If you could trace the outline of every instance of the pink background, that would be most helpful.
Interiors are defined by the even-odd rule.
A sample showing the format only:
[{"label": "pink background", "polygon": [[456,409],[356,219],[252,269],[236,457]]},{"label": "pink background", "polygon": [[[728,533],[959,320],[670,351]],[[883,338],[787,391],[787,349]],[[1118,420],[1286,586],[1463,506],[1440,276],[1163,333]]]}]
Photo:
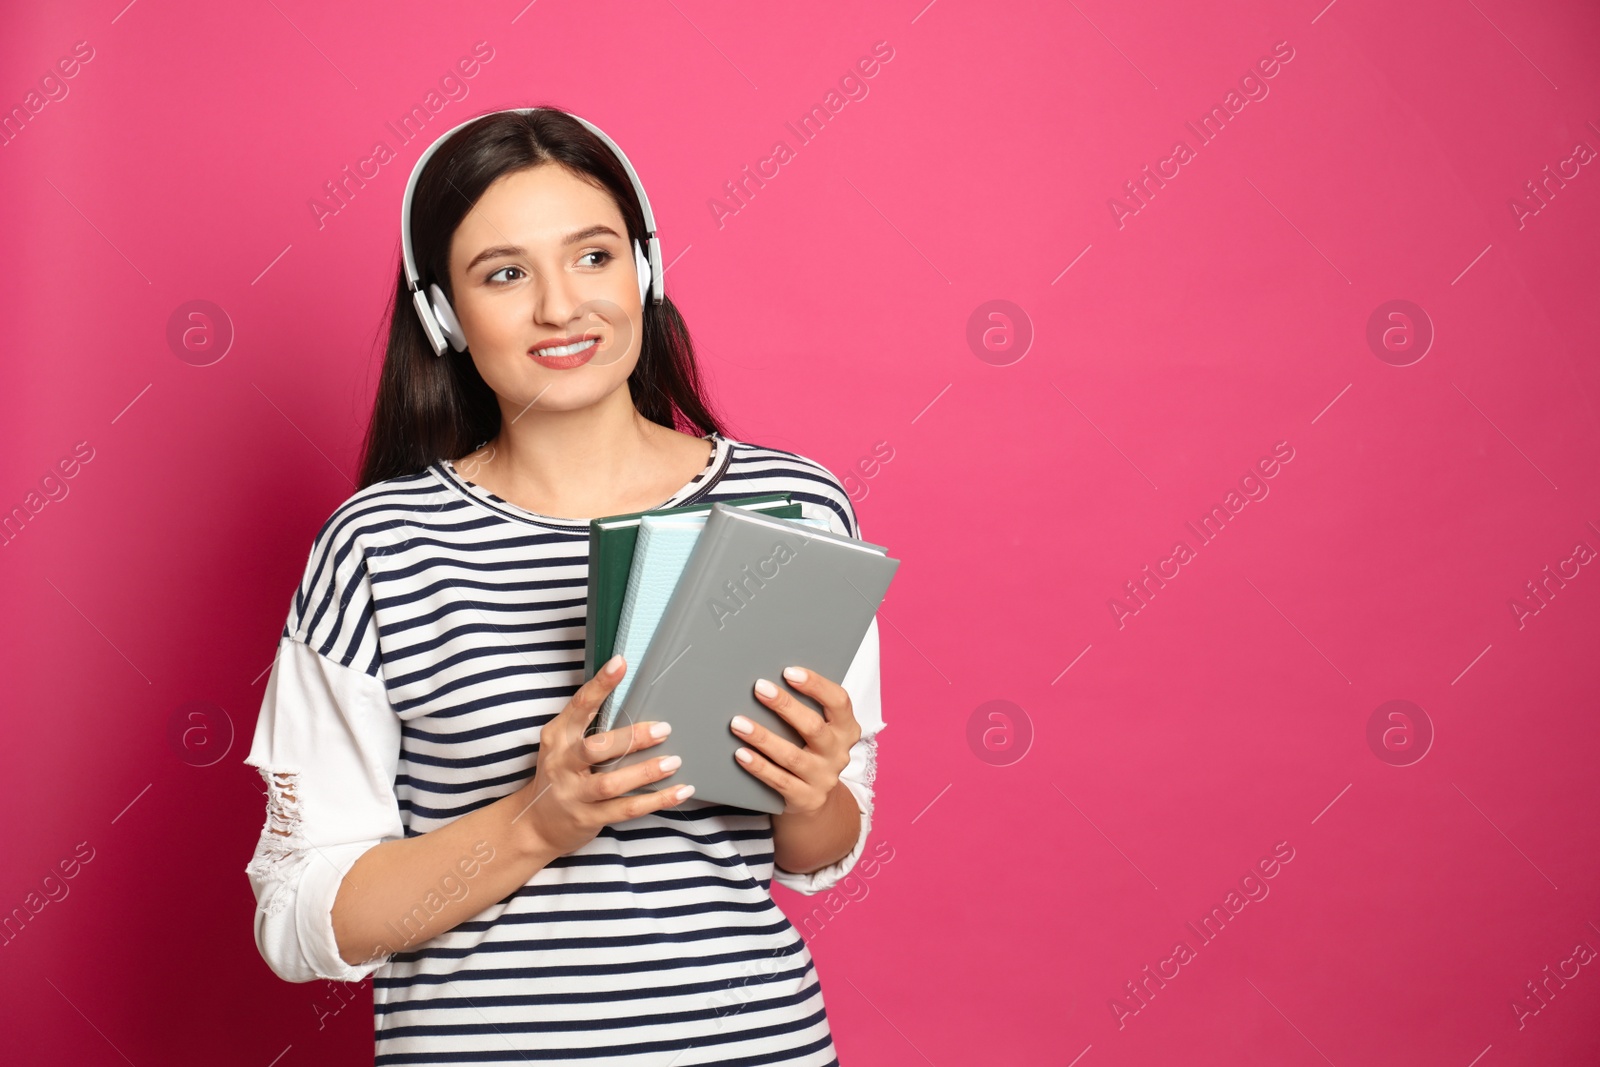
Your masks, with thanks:
[{"label": "pink background", "polygon": [[[810,938],[845,1064],[1587,1065],[1600,1059],[1600,966],[1562,962],[1600,946],[1596,749],[1600,418],[1600,163],[1563,162],[1600,149],[1600,13],[1584,2],[930,4],[541,3],[368,5],[356,13],[298,0],[223,9],[112,3],[16,6],[0,39],[0,106],[19,106],[82,40],[93,55],[0,151],[7,326],[0,508],[43,505],[0,549],[5,594],[2,912],[57,895],[0,947],[10,1062],[322,1065],[371,1057],[370,989],[279,982],[255,953],[245,868],[263,817],[262,783],[242,761],[288,604],[316,528],[352,491],[398,250],[397,209],[410,165],[438,132],[489,109],[552,103],[592,119],[626,148],[651,194],[677,300],[735,437],[802,452],[849,479],[866,535],[905,562],[882,612],[886,732],[875,835],[893,858],[834,898],[779,897]],[[167,342],[168,322],[192,299],[214,302],[234,335],[222,359]],[[410,144],[385,125],[425,98],[480,41],[493,52]],[[809,144],[788,129],[880,43],[893,52]],[[309,204],[381,139],[397,154],[320,224]],[[794,155],[742,206],[723,189],[782,139]],[[1209,944],[1188,929],[1242,882],[1256,894]],[[1141,203],[1124,189],[1182,140],[1194,155]],[[1368,344],[1369,321],[1392,299],[1416,306],[1389,348]],[[1210,144],[1186,126],[1229,100],[1240,109]],[[1368,723],[1392,699],[1420,708],[1371,742]],[[1147,566],[1169,577],[1140,604],[1125,590]],[[1190,530],[1216,505],[1230,520],[1208,544]],[[1146,966],[1172,976],[1139,1001],[1127,991]],[[1258,82],[1245,78],[1277,46],[1293,57]],[[1578,971],[1537,1002],[1526,983]],[[1283,841],[1272,879],[1245,877]],[[93,458],[51,479],[81,441]],[[1247,477],[1278,446],[1293,459]]]}]

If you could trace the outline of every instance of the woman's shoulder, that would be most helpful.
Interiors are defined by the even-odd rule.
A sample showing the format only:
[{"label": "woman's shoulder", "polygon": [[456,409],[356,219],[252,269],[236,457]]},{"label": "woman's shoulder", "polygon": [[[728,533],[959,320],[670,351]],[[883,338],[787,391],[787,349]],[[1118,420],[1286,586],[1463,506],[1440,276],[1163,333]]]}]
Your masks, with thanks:
[{"label": "woman's shoulder", "polygon": [[370,619],[370,558],[400,548],[430,513],[448,505],[441,483],[428,470],[363,486],[338,504],[313,535],[284,633],[322,648],[345,644],[354,649]]},{"label": "woman's shoulder", "polygon": [[722,495],[746,496],[787,491],[793,501],[800,504],[804,516],[824,519],[837,532],[853,537],[861,537],[854,504],[846,485],[830,468],[803,452],[754,442],[730,440],[731,453],[729,466],[718,487]]},{"label": "woman's shoulder", "polygon": [[392,478],[362,487],[341,501],[322,522],[311,539],[301,582],[302,599],[317,592],[349,599],[348,584],[366,579],[368,558],[399,548],[428,523],[428,516],[443,513],[458,503],[429,468],[416,473]]},{"label": "woman's shoulder", "polygon": [[344,544],[372,531],[389,528],[409,518],[419,518],[438,510],[452,499],[429,467],[416,473],[386,479],[358,489],[335,507],[319,528],[314,539],[315,545]]}]

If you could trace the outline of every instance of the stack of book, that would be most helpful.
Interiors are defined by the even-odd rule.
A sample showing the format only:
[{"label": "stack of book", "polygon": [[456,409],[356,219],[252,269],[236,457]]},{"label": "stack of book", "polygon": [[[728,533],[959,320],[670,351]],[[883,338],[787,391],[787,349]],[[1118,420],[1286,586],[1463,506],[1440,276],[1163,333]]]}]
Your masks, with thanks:
[{"label": "stack of book", "polygon": [[[728,725],[738,713],[801,746],[801,735],[754,695],[754,682],[763,676],[783,688],[782,669],[800,665],[838,683],[843,679],[900,563],[882,546],[833,533],[823,521],[805,518],[786,494],[768,494],[723,503],[696,505],[594,519],[591,524],[584,674],[589,677],[617,651],[625,656],[629,669],[589,728],[593,733],[647,721],[668,721],[674,730],[663,742],[595,765],[596,773],[676,753],[684,763],[667,781],[695,784],[699,800],[774,814],[783,811],[783,795],[744,769],[733,756],[742,743]],[[820,715],[821,706],[792,688],[794,700]],[[666,787],[663,781],[631,791],[640,794]]]}]

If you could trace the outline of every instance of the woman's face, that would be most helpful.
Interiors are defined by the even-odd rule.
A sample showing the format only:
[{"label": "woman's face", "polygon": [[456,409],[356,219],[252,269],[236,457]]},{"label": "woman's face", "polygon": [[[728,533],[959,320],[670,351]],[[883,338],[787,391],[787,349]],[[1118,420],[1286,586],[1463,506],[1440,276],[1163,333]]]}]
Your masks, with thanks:
[{"label": "woman's face", "polygon": [[[508,422],[536,405],[541,410],[575,410],[593,405],[626,382],[636,363],[642,341],[642,309],[632,250],[623,216],[609,194],[554,163],[505,174],[489,187],[455,230],[449,252],[452,304],[468,342],[468,350],[482,378],[501,399]],[[539,361],[533,351],[592,338],[595,344],[574,356],[587,361],[566,369]]]}]

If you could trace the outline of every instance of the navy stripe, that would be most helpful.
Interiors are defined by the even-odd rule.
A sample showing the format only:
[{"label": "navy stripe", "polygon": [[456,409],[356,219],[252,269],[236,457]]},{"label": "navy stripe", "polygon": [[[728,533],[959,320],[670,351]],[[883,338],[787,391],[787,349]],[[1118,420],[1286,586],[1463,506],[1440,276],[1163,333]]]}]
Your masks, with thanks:
[{"label": "navy stripe", "polygon": [[[543,965],[520,964],[513,958],[502,960],[483,950],[470,957],[477,967],[456,960],[457,966],[447,973],[428,971],[392,981],[374,978],[374,987],[416,986],[515,980],[519,986],[531,985],[536,979],[561,979],[546,985],[547,990],[573,989],[575,979],[620,976],[639,980],[619,986],[613,982],[608,988],[642,988],[648,984],[654,987],[656,996],[672,995],[671,979],[662,977],[659,972],[682,971],[693,973],[704,969],[710,964],[746,963],[777,958],[779,950],[743,949],[711,954],[702,951],[658,959],[614,958],[610,963]],[[719,988],[727,989],[742,986],[742,977],[723,980]],[[413,960],[424,954],[409,952],[396,955],[395,960]],[[802,940],[793,953],[806,952],[807,962],[811,962]],[[539,954],[521,952],[521,958],[540,958]]]},{"label": "navy stripe", "polygon": [[[544,1005],[559,1004],[581,1005],[624,1002],[663,995],[681,996],[724,993],[735,988],[759,987],[764,984],[791,982],[803,978],[815,965],[808,960],[801,967],[765,972],[734,985],[721,981],[682,982],[650,989],[624,988],[595,992],[557,992],[537,995],[519,994],[500,996],[480,994],[471,997],[441,996],[429,1000],[432,1006],[465,1008],[512,1007],[530,1004]],[[378,1011],[379,1015],[412,1010],[407,1004],[383,1004]]]}]

